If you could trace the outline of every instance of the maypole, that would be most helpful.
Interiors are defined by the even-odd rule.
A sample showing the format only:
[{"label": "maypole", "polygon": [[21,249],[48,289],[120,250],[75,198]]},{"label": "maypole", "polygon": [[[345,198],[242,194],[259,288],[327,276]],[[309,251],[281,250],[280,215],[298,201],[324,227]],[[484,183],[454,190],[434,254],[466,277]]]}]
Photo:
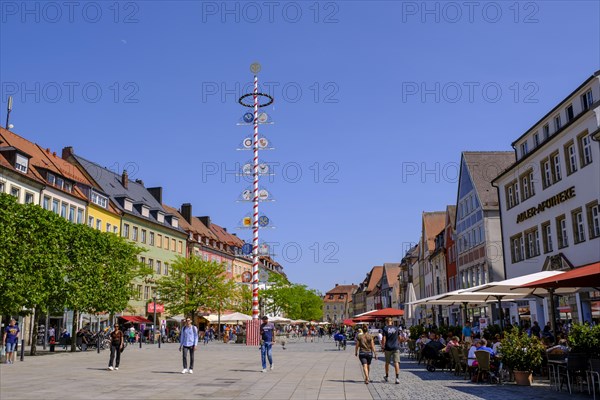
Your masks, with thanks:
[{"label": "maypole", "polygon": [[[258,89],[258,73],[262,67],[257,63],[253,63],[250,68],[254,78],[254,85],[253,92],[242,95],[238,101],[243,107],[253,108],[253,114],[247,113],[243,116],[243,125],[249,125],[252,121],[253,129],[252,145],[253,157],[251,172],[253,179],[252,202],[253,203],[252,218],[244,218],[243,226],[252,228],[253,233],[252,250],[252,276],[251,280],[252,288],[252,321],[248,322],[246,339],[247,345],[259,345],[259,333],[259,228],[268,226],[268,218],[264,217],[262,223],[259,214],[259,202],[261,198],[261,192],[259,189],[259,178],[264,169],[268,170],[268,168],[259,164],[259,151],[261,148],[265,149],[267,141],[263,138],[263,147],[259,143],[259,126],[262,116],[264,124],[268,119],[265,113],[259,114],[259,108],[268,106],[274,102],[273,97],[268,94],[260,93]],[[242,171],[242,175],[250,175],[250,165],[245,165]],[[251,104],[245,102],[244,100],[252,95],[253,101]],[[261,97],[267,99],[266,103],[260,104]],[[262,197],[268,197],[268,192],[262,190],[267,194]],[[244,146],[249,138],[244,141]],[[244,247],[249,246],[247,243]],[[249,254],[249,252],[243,254]]]}]

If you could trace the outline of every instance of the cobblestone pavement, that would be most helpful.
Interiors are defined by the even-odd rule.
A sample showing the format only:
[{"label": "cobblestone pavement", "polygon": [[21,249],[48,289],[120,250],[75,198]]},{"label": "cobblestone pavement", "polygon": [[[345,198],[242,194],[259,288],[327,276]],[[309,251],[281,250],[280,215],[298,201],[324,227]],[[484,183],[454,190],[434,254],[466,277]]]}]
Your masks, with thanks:
[{"label": "cobblestone pavement", "polygon": [[193,375],[182,375],[181,355],[177,350],[178,344],[165,344],[161,349],[147,344],[140,350],[136,345],[128,347],[123,354],[120,371],[107,371],[109,352],[58,353],[40,357],[26,357],[24,362],[17,361],[15,365],[0,365],[0,400],[23,399],[164,399],[175,400],[204,398],[211,399],[339,399],[357,400],[368,399],[467,400],[482,399],[491,400],[550,399],[592,399],[586,394],[569,395],[564,391],[559,393],[551,390],[546,381],[536,382],[533,387],[518,387],[513,384],[493,385],[470,383],[447,372],[427,372],[424,366],[402,357],[400,385],[383,382],[384,369],[383,356],[373,362],[371,378],[374,382],[368,386],[364,384],[360,367],[351,345],[344,351],[337,351],[333,342],[306,343],[301,341],[287,343],[285,351],[279,344],[274,347],[275,370],[261,373],[259,349],[242,345],[215,343],[198,347]]},{"label": "cobblestone pavement", "polygon": [[456,376],[451,372],[436,370],[436,372],[428,372],[423,364],[419,365],[416,361],[403,357],[401,359],[400,384],[394,384],[395,374],[393,366],[390,366],[390,383],[383,382],[384,370],[384,359],[383,354],[378,353],[378,360],[373,360],[370,376],[373,383],[369,385],[370,392],[374,399],[407,399],[430,400],[474,400],[478,399],[493,400],[502,400],[541,399],[555,400],[578,399],[582,400],[593,398],[585,392],[585,394],[575,393],[571,396],[565,388],[560,392],[551,389],[547,380],[534,379],[534,384],[530,387],[517,386],[513,383],[506,383],[501,385],[477,384]]}]

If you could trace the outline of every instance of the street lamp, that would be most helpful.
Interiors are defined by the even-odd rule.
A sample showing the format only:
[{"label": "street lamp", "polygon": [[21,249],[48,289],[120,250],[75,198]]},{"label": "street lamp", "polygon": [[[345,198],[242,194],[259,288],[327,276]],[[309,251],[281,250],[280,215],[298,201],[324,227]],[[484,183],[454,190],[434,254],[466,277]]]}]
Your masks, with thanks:
[{"label": "street lamp", "polygon": [[[156,338],[156,326],[157,322],[156,311],[156,303],[157,299],[156,292],[153,296],[153,308],[154,314],[153,331],[152,329],[153,337],[153,342]],[[160,333],[160,329],[158,331],[159,333],[158,342],[158,346],[160,349],[161,345],[161,340]]]}]

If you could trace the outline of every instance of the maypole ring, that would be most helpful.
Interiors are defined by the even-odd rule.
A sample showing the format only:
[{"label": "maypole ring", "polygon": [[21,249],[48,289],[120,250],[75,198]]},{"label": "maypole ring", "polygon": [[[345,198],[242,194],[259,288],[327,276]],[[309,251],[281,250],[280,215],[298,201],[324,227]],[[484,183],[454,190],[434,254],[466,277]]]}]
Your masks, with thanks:
[{"label": "maypole ring", "polygon": [[[274,101],[273,97],[268,94],[264,93],[257,93],[258,98],[259,97],[266,97],[269,101],[263,104],[259,104],[258,107],[265,107],[271,105]],[[253,97],[255,93],[249,93],[240,97],[238,101],[240,105],[250,108],[254,108],[254,104],[253,103],[249,104],[244,103],[244,99],[248,97]]]}]

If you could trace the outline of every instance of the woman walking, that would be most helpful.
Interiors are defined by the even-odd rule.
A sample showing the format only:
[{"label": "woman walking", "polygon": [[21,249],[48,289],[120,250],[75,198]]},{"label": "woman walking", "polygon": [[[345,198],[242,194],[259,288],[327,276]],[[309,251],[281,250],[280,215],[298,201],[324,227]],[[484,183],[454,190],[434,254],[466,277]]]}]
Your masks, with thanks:
[{"label": "woman walking", "polygon": [[[124,344],[124,337],[123,333],[120,329],[118,324],[114,324],[114,330],[110,333],[111,342],[110,357],[108,370],[118,370],[119,368],[121,351],[123,350]],[[115,367],[113,369],[113,362],[115,357],[115,353],[116,355]]]},{"label": "woman walking", "polygon": [[369,384],[369,374],[370,366],[372,359],[376,353],[373,337],[367,332],[363,333],[360,328],[356,339],[355,356],[358,356],[363,368],[364,375],[365,379],[365,384]]}]

